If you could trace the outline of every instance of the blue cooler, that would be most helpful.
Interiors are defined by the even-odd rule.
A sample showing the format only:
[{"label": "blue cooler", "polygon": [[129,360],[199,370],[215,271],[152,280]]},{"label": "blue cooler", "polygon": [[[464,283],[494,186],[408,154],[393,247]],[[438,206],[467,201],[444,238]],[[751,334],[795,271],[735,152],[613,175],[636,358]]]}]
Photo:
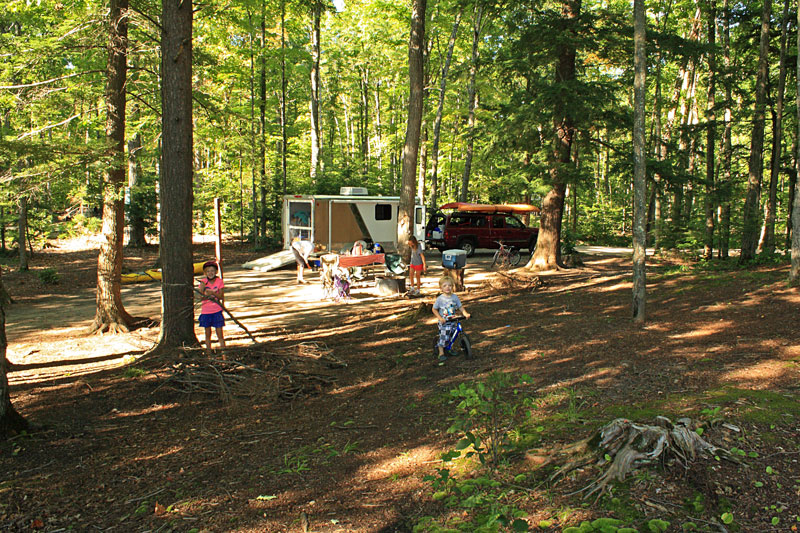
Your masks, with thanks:
[{"label": "blue cooler", "polygon": [[442,266],[447,269],[460,269],[465,267],[466,263],[467,252],[465,250],[457,249],[451,249],[449,250],[445,250],[442,254]]}]

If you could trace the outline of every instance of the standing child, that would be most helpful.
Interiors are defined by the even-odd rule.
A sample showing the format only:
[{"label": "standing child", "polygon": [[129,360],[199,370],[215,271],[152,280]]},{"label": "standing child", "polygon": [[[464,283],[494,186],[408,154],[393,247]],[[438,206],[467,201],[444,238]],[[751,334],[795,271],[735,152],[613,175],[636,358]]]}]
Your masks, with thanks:
[{"label": "standing child", "polygon": [[[213,261],[209,261],[203,264],[203,270],[206,278],[200,280],[199,286],[199,290],[203,297],[201,307],[201,313],[199,317],[199,325],[205,329],[205,333],[206,351],[209,356],[211,353],[211,331],[214,327],[221,349],[225,349],[225,341],[223,333],[223,329],[225,322],[220,303],[223,301],[224,295],[223,291],[224,285],[223,280],[217,276],[218,268],[217,264]],[[226,360],[224,352],[221,359]]]},{"label": "standing child", "polygon": [[453,293],[455,282],[450,276],[444,276],[439,281],[441,293],[436,299],[433,305],[433,313],[436,317],[438,321],[439,335],[439,339],[437,343],[440,363],[445,361],[447,357],[444,351],[445,347],[449,343],[457,328],[457,322],[448,322],[447,318],[460,314],[469,319],[470,313],[463,307],[457,295]]},{"label": "standing child", "polygon": [[423,253],[420,248],[420,245],[416,237],[411,236],[408,241],[411,251],[409,275],[410,279],[410,286],[409,293],[419,295],[421,291],[421,276],[423,272],[427,270],[426,260]]}]

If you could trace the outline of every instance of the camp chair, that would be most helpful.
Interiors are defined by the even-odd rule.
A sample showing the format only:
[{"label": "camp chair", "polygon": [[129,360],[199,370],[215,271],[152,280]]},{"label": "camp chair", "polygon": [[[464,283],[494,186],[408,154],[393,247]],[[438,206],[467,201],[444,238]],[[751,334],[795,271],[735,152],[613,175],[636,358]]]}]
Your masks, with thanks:
[{"label": "camp chair", "polygon": [[344,300],[350,300],[350,291],[351,283],[348,269],[336,267],[333,274],[333,297],[335,301]]},{"label": "camp chair", "polygon": [[323,294],[323,299],[333,298],[335,297],[334,276],[338,268],[339,260],[339,256],[336,254],[323,254],[320,258],[321,271],[320,276],[322,284]]},{"label": "camp chair", "polygon": [[385,254],[385,268],[388,273],[395,275],[404,275],[406,270],[406,266],[400,254]]}]

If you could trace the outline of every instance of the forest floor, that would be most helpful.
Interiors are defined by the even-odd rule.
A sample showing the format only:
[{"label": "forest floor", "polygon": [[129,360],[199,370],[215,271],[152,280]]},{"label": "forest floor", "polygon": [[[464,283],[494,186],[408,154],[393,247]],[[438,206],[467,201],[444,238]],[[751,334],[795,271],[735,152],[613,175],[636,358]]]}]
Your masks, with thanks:
[{"label": "forest floor", "polygon": [[[557,531],[601,518],[644,531],[796,531],[800,523],[800,350],[796,322],[800,293],[786,284],[788,265],[705,267],[676,258],[648,258],[647,324],[639,327],[631,323],[630,257],[586,255],[584,267],[541,274],[538,280],[516,273],[511,281],[487,270],[491,255],[479,253],[469,265],[462,301],[474,317],[464,323],[477,355],[472,361],[454,357],[438,367],[431,352],[436,325],[426,306],[435,298],[439,254],[432,251],[422,299],[378,298],[368,288],[356,289],[350,303],[321,302],[318,284],[294,285],[292,269],[263,274],[240,269],[241,262],[260,256],[239,245],[225,245],[226,304],[257,338],[255,344],[230,321],[225,329],[229,344],[226,362],[203,359],[195,346],[165,357],[141,356],[157,338],[158,328],[141,329],[125,335],[84,336],[94,314],[96,247],[72,242],[36,253],[27,274],[4,270],[3,280],[14,301],[6,316],[13,404],[34,426],[34,431],[0,444],[0,531],[365,532],[437,531],[504,530],[517,516],[532,530]],[[549,481],[556,467],[550,458],[619,416],[650,424],[657,415],[691,418],[706,441],[732,452],[741,462],[702,456],[685,467],[670,461],[643,468],[602,495],[585,499],[574,493],[598,477],[602,469],[588,464],[558,483]],[[473,455],[442,463],[442,454],[452,450],[465,435],[448,427],[472,424],[474,435],[485,435],[487,422],[502,448],[495,469],[480,466]],[[124,287],[123,300],[131,315],[159,318],[159,285],[146,283]],[[465,414],[455,389],[478,395],[500,372],[515,382],[492,401],[485,394],[475,407],[497,407],[495,418]],[[126,251],[125,268],[136,271],[155,264],[156,248]],[[58,270],[59,284],[43,284],[37,273],[48,267]],[[214,255],[210,243],[195,247],[196,262]],[[581,530],[600,531],[602,520]]]}]

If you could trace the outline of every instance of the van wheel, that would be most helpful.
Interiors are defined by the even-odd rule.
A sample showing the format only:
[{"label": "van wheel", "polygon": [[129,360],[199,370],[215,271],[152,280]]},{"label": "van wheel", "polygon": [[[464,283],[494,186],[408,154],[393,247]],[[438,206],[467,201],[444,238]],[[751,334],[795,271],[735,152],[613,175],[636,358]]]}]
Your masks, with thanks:
[{"label": "van wheel", "polygon": [[467,238],[462,238],[458,243],[458,247],[466,252],[467,257],[471,257],[475,254],[476,246],[474,240]]}]

